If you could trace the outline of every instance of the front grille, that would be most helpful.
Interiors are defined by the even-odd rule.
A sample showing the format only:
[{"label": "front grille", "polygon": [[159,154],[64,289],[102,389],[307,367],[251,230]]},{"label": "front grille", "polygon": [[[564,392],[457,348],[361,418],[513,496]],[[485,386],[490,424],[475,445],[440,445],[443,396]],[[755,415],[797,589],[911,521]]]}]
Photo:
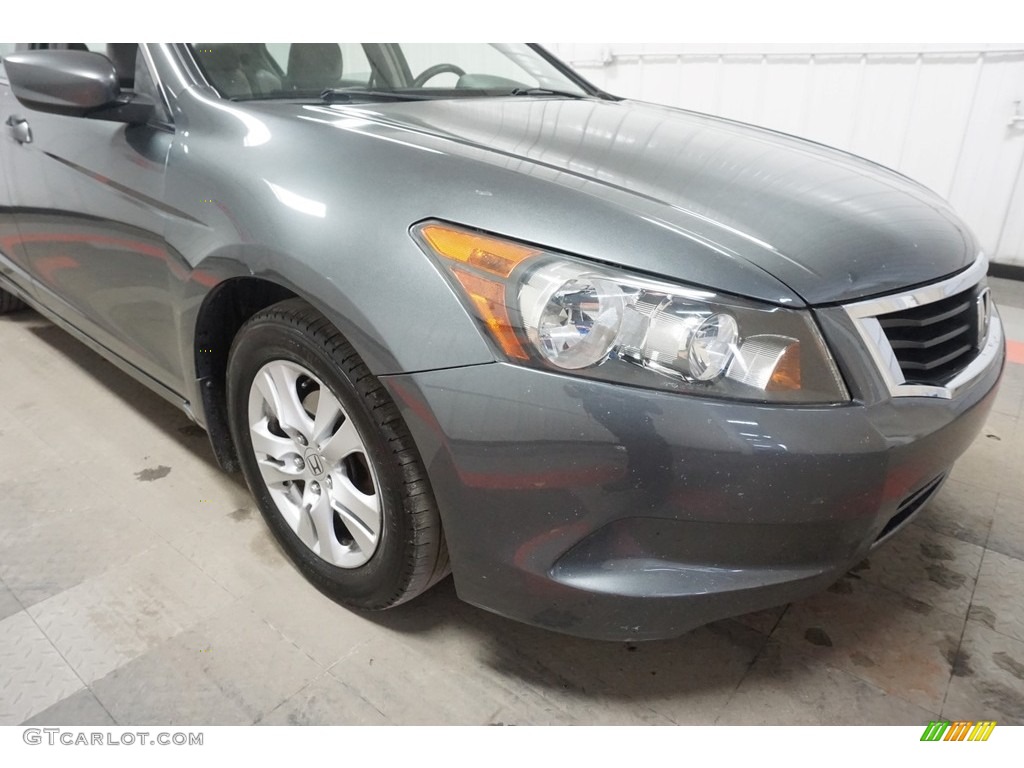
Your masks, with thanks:
[{"label": "front grille", "polygon": [[978,299],[981,287],[975,286],[951,297],[909,309],[878,315],[877,319],[891,347],[907,384],[942,385],[964,369],[978,353],[979,327]]},{"label": "front grille", "polygon": [[970,267],[947,279],[896,294],[891,294],[846,305],[842,308],[858,332],[891,397],[931,397],[951,399],[996,365],[1003,350],[1004,335],[998,314],[994,309],[985,280],[987,260],[980,255]]}]

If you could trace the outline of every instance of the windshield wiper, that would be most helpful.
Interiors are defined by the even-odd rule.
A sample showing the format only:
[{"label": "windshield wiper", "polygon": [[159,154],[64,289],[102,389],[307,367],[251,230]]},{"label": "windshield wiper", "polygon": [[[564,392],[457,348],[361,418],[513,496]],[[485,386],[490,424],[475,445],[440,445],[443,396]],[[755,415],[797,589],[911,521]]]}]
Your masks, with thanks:
[{"label": "windshield wiper", "polygon": [[509,95],[514,96],[557,96],[578,99],[586,98],[586,94],[584,94],[539,87],[532,88],[516,88],[510,91]]},{"label": "windshield wiper", "polygon": [[367,89],[353,88],[328,89],[321,91],[285,91],[274,93],[230,98],[234,102],[268,101],[308,102],[312,99],[317,99],[330,103],[346,103],[359,101],[374,100],[405,101],[428,99],[432,96],[414,94],[406,92]]},{"label": "windshield wiper", "polygon": [[354,88],[330,88],[323,90],[320,94],[320,99],[328,103],[344,103],[361,100],[372,99],[380,99],[398,101],[429,100],[433,96],[399,91],[366,89],[356,87]]}]

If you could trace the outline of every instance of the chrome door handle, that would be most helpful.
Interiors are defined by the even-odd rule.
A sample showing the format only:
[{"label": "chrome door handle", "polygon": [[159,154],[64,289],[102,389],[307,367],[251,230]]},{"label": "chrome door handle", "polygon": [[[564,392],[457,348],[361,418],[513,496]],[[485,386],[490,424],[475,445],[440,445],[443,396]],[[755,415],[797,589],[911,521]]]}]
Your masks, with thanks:
[{"label": "chrome door handle", "polygon": [[32,132],[28,121],[16,115],[10,115],[6,122],[14,139],[21,144],[32,143]]}]

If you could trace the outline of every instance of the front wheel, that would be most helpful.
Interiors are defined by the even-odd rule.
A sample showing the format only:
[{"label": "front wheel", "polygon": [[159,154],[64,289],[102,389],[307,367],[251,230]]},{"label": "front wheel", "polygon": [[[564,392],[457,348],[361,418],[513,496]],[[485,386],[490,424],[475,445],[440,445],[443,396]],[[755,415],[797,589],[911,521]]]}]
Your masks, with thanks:
[{"label": "front wheel", "polygon": [[395,404],[349,344],[324,317],[300,300],[287,300],[258,313],[240,331],[232,347],[228,365],[228,405],[231,430],[245,478],[273,534],[296,565],[317,588],[337,600],[360,608],[384,609],[416,597],[447,573],[448,559],[437,509],[422,462]]}]

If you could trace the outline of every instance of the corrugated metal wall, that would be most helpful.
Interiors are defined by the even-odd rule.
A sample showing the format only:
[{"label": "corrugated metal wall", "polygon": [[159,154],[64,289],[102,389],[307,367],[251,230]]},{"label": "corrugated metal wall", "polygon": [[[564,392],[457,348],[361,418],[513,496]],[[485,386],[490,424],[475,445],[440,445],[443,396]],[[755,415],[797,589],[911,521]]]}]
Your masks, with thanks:
[{"label": "corrugated metal wall", "polygon": [[901,171],[946,197],[973,228],[992,260],[1024,265],[1024,46],[962,45],[781,46],[664,44],[548,44],[549,48],[591,81],[617,95],[683,107],[773,128],[848,150]]}]

